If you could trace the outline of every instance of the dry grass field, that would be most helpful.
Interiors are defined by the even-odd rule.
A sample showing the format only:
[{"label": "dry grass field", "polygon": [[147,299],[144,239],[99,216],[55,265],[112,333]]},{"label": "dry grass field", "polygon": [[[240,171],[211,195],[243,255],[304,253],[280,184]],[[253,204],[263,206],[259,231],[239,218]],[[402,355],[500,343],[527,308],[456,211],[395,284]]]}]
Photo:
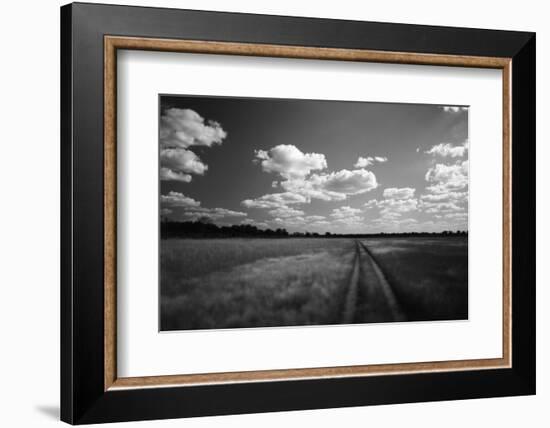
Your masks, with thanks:
[{"label": "dry grass field", "polygon": [[[354,239],[342,238],[255,238],[247,239],[235,238],[231,239],[167,239],[161,241],[161,330],[216,329],[231,328],[337,324],[343,322],[342,311],[349,294],[358,247]],[[381,238],[360,240],[367,248],[387,279],[408,320],[439,320],[467,318],[467,238],[451,237],[415,238]],[[370,316],[353,322],[373,322]],[[363,276],[363,268],[355,270]],[[389,321],[382,317],[375,322]]]},{"label": "dry grass field", "polygon": [[354,242],[347,239],[243,239],[163,240],[162,251],[161,302],[161,330],[304,325],[313,324],[332,324],[338,322],[342,293],[345,289],[354,253]]},{"label": "dry grass field", "polygon": [[404,310],[407,315],[408,320],[438,320],[467,319],[468,315],[468,237],[415,237],[413,238],[391,238],[369,239],[363,241],[369,248],[373,256],[384,272]]}]

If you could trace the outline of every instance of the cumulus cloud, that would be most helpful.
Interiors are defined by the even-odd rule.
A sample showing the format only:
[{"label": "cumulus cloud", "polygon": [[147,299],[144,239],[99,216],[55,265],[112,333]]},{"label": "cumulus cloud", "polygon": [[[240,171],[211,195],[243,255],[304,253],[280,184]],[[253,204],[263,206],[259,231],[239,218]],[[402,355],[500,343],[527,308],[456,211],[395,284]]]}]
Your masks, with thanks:
[{"label": "cumulus cloud", "polygon": [[209,218],[213,220],[218,220],[223,219],[227,217],[245,217],[248,215],[243,212],[235,211],[223,208],[213,208],[197,207],[183,211],[182,216],[187,220],[196,220],[200,218],[205,217]]},{"label": "cumulus cloud", "polygon": [[357,161],[354,166],[356,168],[364,168],[373,164],[374,164],[375,160],[373,157],[359,157]]},{"label": "cumulus cloud", "polygon": [[318,199],[328,201],[334,201],[345,200],[348,196],[362,194],[374,189],[378,186],[376,176],[371,172],[364,169],[348,170],[344,169],[339,171],[326,174],[314,174],[304,179],[287,180],[280,184],[286,190],[294,193],[301,194],[311,199]]},{"label": "cumulus cloud", "polygon": [[269,211],[269,214],[273,217],[277,218],[278,217],[284,218],[302,216],[305,214],[304,211],[295,209],[290,207],[280,207]]},{"label": "cumulus cloud", "polygon": [[362,213],[361,209],[353,208],[349,206],[342,206],[342,207],[334,209],[330,215],[333,219],[340,222],[351,223],[358,223],[364,220],[360,215]]},{"label": "cumulus cloud", "polygon": [[284,178],[288,179],[297,178],[302,178],[306,176],[312,171],[326,169],[327,163],[324,154],[312,153],[304,153],[295,146],[291,145],[282,144],[267,150],[256,150],[255,153],[256,160],[261,164],[263,171],[271,173],[278,173]]},{"label": "cumulus cloud", "polygon": [[425,153],[433,155],[437,155],[443,157],[452,157],[452,158],[464,156],[468,149],[468,145],[466,141],[463,145],[453,145],[449,143],[442,143],[433,146],[427,151]]},{"label": "cumulus cloud", "polygon": [[437,164],[429,169],[425,176],[425,180],[432,184],[426,187],[424,194],[420,196],[420,202],[419,206],[424,213],[434,215],[438,220],[437,224],[441,227],[450,227],[449,220],[457,221],[467,219],[468,195],[468,161],[466,160],[461,162],[459,161],[453,164]]},{"label": "cumulus cloud", "polygon": [[160,170],[160,179],[164,181],[175,181],[186,182],[186,183],[190,182],[192,178],[190,174],[186,174],[181,172],[177,172],[172,170],[168,168],[162,167]]},{"label": "cumulus cloud", "polygon": [[166,206],[177,207],[182,207],[187,208],[192,207],[196,207],[200,206],[200,202],[195,200],[192,198],[186,196],[181,193],[173,191],[171,191],[166,195],[161,195],[161,204]]},{"label": "cumulus cloud", "polygon": [[451,165],[441,164],[437,164],[428,170],[425,176],[426,181],[434,184],[432,190],[441,193],[451,190],[457,190],[464,189],[468,184],[468,160]]},{"label": "cumulus cloud", "polygon": [[371,222],[371,227],[376,227],[376,230],[381,231],[393,233],[397,232],[414,231],[419,229],[422,225],[417,219],[411,218],[402,218],[397,215],[386,215],[377,219],[376,219]]},{"label": "cumulus cloud", "polygon": [[160,158],[161,167],[171,169],[169,170],[190,174],[194,174],[203,175],[208,168],[198,157],[194,152],[184,149],[166,149],[161,151]]},{"label": "cumulus cloud", "polygon": [[457,201],[463,202],[468,200],[468,192],[456,192],[450,191],[446,192],[442,192],[443,188],[436,186],[430,186],[426,189],[429,191],[432,191],[432,193],[424,194],[420,196],[423,201],[432,202]]},{"label": "cumulus cloud", "polygon": [[381,202],[379,206],[382,206],[381,214],[395,213],[401,213],[413,211],[417,209],[418,204],[418,200],[414,198],[409,199],[387,199]]},{"label": "cumulus cloud", "polygon": [[287,206],[294,203],[310,203],[313,198],[326,201],[344,201],[348,196],[361,194],[376,188],[378,185],[375,174],[363,168],[351,170],[344,169],[333,172],[314,172],[324,170],[327,166],[325,155],[317,153],[304,153],[293,145],[278,145],[269,150],[257,150],[255,159],[265,172],[275,173],[281,176],[282,180],[272,182],[272,187],[281,187],[286,192],[265,195],[254,199],[247,199],[242,201],[242,205],[248,208],[261,208],[272,209]]},{"label": "cumulus cloud", "polygon": [[171,191],[169,193],[160,197],[162,207],[161,212],[162,213],[169,209],[171,214],[177,213],[186,220],[194,220],[205,217],[215,220],[222,219],[226,217],[246,217],[247,213],[221,208],[210,208],[202,207],[200,202],[179,192]]},{"label": "cumulus cloud", "polygon": [[364,206],[367,209],[378,207],[379,203],[379,201],[375,199],[371,199],[373,200],[369,200],[366,204],[365,202]]},{"label": "cumulus cloud", "polygon": [[325,216],[317,215],[306,216],[307,221],[314,222],[321,222],[325,220],[326,218]]},{"label": "cumulus cloud", "polygon": [[415,189],[413,188],[406,187],[404,188],[388,188],[384,189],[383,194],[384,198],[389,199],[407,199],[412,198],[414,197]]},{"label": "cumulus cloud", "polygon": [[373,158],[371,157],[366,158],[364,157],[359,157],[357,161],[354,166],[354,167],[359,168],[363,168],[372,165],[373,161]]},{"label": "cumulus cloud", "polygon": [[362,157],[360,156],[354,166],[356,168],[364,168],[373,164],[376,162],[381,163],[387,162],[387,157],[376,156],[372,157],[370,156],[366,157]]},{"label": "cumulus cloud", "polygon": [[223,129],[220,124],[214,121],[206,121],[195,111],[188,109],[169,108],[162,114],[160,121],[160,141],[161,151],[160,155],[161,173],[161,180],[170,181],[190,182],[193,174],[202,175],[209,169],[194,152],[188,148],[195,146],[203,146],[210,147],[215,144],[221,144],[227,134]]},{"label": "cumulus cloud", "polygon": [[467,111],[469,107],[465,106],[442,106],[443,111],[448,112],[457,113],[463,111]]},{"label": "cumulus cloud", "polygon": [[277,227],[304,228],[307,229],[313,229],[324,228],[332,223],[326,220],[324,216],[319,216],[313,215],[311,216],[304,216],[288,217],[284,218],[278,217],[269,222],[273,224]]},{"label": "cumulus cloud", "polygon": [[378,185],[375,175],[371,172],[364,169],[350,170],[343,169],[339,171],[328,174],[321,175],[315,174],[309,180],[316,185],[319,189],[323,189],[329,192],[335,192],[347,195],[354,195],[364,193],[376,188]]},{"label": "cumulus cloud", "polygon": [[443,216],[448,219],[459,220],[464,220],[468,218],[468,214],[466,213],[448,213]]},{"label": "cumulus cloud", "polygon": [[168,108],[162,115],[160,121],[160,143],[162,148],[188,148],[192,146],[205,146],[209,147],[215,144],[221,144],[223,140],[227,136],[227,132],[223,129],[219,123],[212,120],[207,121],[196,112],[190,109]]},{"label": "cumulus cloud", "polygon": [[398,223],[402,225],[413,224],[415,224],[419,222],[415,219],[411,218],[407,218],[405,219],[399,220]]},{"label": "cumulus cloud", "polygon": [[353,208],[349,206],[343,206],[339,208],[333,209],[330,215],[334,223],[347,228],[365,226],[364,221],[364,217],[360,214],[362,214],[362,210],[357,208]]},{"label": "cumulus cloud", "polygon": [[[293,145],[278,145],[269,150],[259,150],[255,152],[255,161],[261,165],[263,171],[278,174],[282,179],[272,182],[272,187],[281,187],[285,192],[268,194],[252,199],[245,199],[240,203],[247,208],[254,208],[267,209],[269,215],[273,217],[272,223],[292,227],[317,227],[326,226],[336,221],[349,224],[363,220],[359,215],[361,210],[348,207],[343,207],[334,211],[330,216],[330,221],[322,216],[307,216],[303,210],[295,207],[294,205],[310,203],[314,199],[329,201],[345,201],[349,196],[362,194],[376,188],[378,184],[375,174],[363,168],[350,170],[344,169],[332,172],[321,171],[328,167],[324,154],[314,153],[304,153]],[[385,158],[378,157],[377,162],[384,162]]]},{"label": "cumulus cloud", "polygon": [[280,193],[267,194],[255,199],[247,199],[241,202],[242,205],[247,208],[260,208],[267,209],[284,207],[288,205],[294,204],[305,203],[310,201],[303,195],[296,193],[288,192],[284,192]]},{"label": "cumulus cloud", "polygon": [[422,207],[426,213],[445,213],[458,211],[462,211],[464,209],[455,202],[423,202]]},{"label": "cumulus cloud", "polygon": [[378,220],[379,222],[388,221],[395,225],[397,220],[401,218],[403,214],[415,211],[417,211],[419,207],[419,203],[418,199],[414,197],[415,189],[413,188],[406,187],[402,188],[386,188],[383,193],[384,200],[379,200],[373,199],[364,204],[365,209],[379,208],[379,212],[380,216]]}]

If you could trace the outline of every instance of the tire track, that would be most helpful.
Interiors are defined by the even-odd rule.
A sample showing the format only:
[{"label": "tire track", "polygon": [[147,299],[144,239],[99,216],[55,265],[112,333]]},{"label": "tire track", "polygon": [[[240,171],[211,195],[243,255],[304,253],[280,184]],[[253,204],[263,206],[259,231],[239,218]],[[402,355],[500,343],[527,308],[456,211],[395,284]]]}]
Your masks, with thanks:
[{"label": "tire track", "polygon": [[342,323],[347,324],[353,323],[405,321],[406,317],[399,303],[391,286],[380,267],[370,252],[367,246],[358,240],[355,240],[355,254],[348,287],[345,298],[342,314]]},{"label": "tire track", "polygon": [[357,305],[358,289],[359,276],[360,268],[360,247],[358,241],[355,241],[355,254],[351,274],[350,281],[348,287],[347,293],[345,299],[342,319],[342,323],[347,324],[353,323],[355,316],[356,309]]},{"label": "tire track", "polygon": [[406,319],[404,312],[399,304],[394,292],[382,270],[374,258],[366,245],[359,241],[359,246],[364,250],[365,254],[368,258],[375,274],[378,279],[377,285],[385,297],[386,303],[392,316],[392,321],[405,321]]}]

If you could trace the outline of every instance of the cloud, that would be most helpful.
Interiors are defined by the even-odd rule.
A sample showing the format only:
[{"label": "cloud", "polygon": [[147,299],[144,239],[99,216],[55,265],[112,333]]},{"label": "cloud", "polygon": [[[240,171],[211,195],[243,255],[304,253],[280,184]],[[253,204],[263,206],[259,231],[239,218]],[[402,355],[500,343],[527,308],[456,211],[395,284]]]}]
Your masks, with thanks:
[{"label": "cloud", "polygon": [[203,175],[208,168],[198,157],[194,152],[184,149],[163,149],[160,154],[160,159],[161,167],[171,169],[171,170],[185,173]]},{"label": "cloud", "polygon": [[415,188],[403,187],[405,188],[386,188],[383,193],[384,200],[379,200],[373,199],[364,204],[365,209],[379,208],[380,219],[377,219],[381,221],[385,220],[394,222],[401,217],[403,213],[413,212],[417,210],[419,206],[419,202],[417,198],[414,198]]},{"label": "cloud", "polygon": [[[467,218],[468,200],[468,160],[451,164],[437,164],[429,169],[424,178],[431,184],[424,189],[426,193],[420,196],[420,202],[419,206],[422,211],[427,214],[433,214],[438,219],[437,226],[441,228],[448,227],[447,220],[452,219],[456,221]],[[447,214],[454,214],[448,218]]]},{"label": "cloud", "polygon": [[227,134],[217,122],[204,120],[197,112],[187,109],[169,108],[162,114],[160,121],[160,150],[161,180],[168,181],[190,182],[192,178],[191,174],[202,175],[209,169],[189,147],[196,146],[203,146],[210,147],[215,144],[221,144]]},{"label": "cloud", "polygon": [[437,164],[428,170],[425,176],[427,182],[434,183],[432,188],[430,190],[435,192],[442,193],[451,190],[460,190],[465,188],[468,184],[468,160],[451,165],[441,164]]},{"label": "cloud", "polygon": [[381,217],[370,222],[370,226],[375,228],[376,231],[391,232],[418,231],[422,225],[417,219],[411,218],[402,218],[397,215],[393,216],[387,215],[388,216]]},{"label": "cloud", "polygon": [[411,218],[406,218],[408,219],[403,219],[398,221],[399,224],[405,225],[410,224],[415,224],[419,222],[415,219]]},{"label": "cloud", "polygon": [[446,112],[450,112],[455,113],[468,110],[468,107],[466,106],[441,106],[442,110]]},{"label": "cloud", "polygon": [[219,123],[212,120],[207,121],[196,112],[190,109],[169,108],[165,110],[160,120],[160,143],[162,148],[187,148],[193,146],[203,146],[210,147],[214,144],[221,144],[223,140],[227,136],[227,132],[223,129]]},{"label": "cloud", "polygon": [[365,226],[364,219],[362,215],[362,210],[357,208],[353,208],[349,206],[342,206],[342,207],[333,209],[330,215],[332,219],[333,223],[339,225],[340,227],[351,228]]},{"label": "cloud", "polygon": [[177,172],[172,170],[168,168],[162,167],[160,170],[160,179],[164,181],[173,181],[190,182],[192,178],[191,175],[180,172]]},{"label": "cloud", "polygon": [[263,171],[271,173],[278,173],[284,178],[288,179],[297,178],[302,178],[306,176],[312,171],[326,169],[327,163],[324,154],[312,153],[304,153],[293,145],[288,145],[282,144],[267,150],[256,150],[255,153],[256,160],[261,164]]},{"label": "cloud", "polygon": [[460,220],[464,220],[468,218],[468,213],[448,213],[443,216],[448,219]]},{"label": "cloud", "polygon": [[214,220],[218,220],[222,219],[226,217],[245,217],[248,215],[243,212],[235,211],[223,208],[210,208],[198,207],[183,211],[182,216],[189,220],[196,220],[202,217],[206,217]]},{"label": "cloud", "polygon": [[383,194],[384,198],[389,199],[407,199],[412,198],[414,197],[415,189],[413,188],[406,187],[404,188],[386,188],[383,192]]},{"label": "cloud", "polygon": [[307,216],[306,219],[307,221],[316,222],[321,222],[325,220],[326,218],[325,216],[317,215],[310,215],[312,216]]},{"label": "cloud", "polygon": [[352,223],[358,223],[364,220],[359,214],[362,213],[361,209],[353,208],[349,206],[342,206],[342,207],[334,209],[330,215],[335,221],[347,223],[347,224]]},{"label": "cloud", "polygon": [[418,205],[418,200],[414,198],[409,199],[387,199],[381,202],[379,206],[382,206],[381,214],[396,213],[401,213],[413,211],[417,209]]},{"label": "cloud", "polygon": [[376,207],[380,209],[379,213],[381,219],[393,220],[401,217],[403,213],[407,213],[418,210],[419,204],[417,198],[411,198],[409,199],[385,199],[380,201],[372,200],[365,204],[365,208],[367,209]]},{"label": "cloud", "polygon": [[370,157],[359,157],[357,161],[354,166],[356,168],[364,168],[373,164],[376,162],[381,163],[387,162],[387,157],[376,156],[374,157],[368,156]]},{"label": "cloud", "polygon": [[375,175],[371,172],[364,169],[359,169],[351,171],[344,169],[337,172],[333,172],[329,174],[321,175],[314,174],[310,179],[311,182],[316,184],[318,188],[331,192],[335,192],[347,195],[354,195],[367,192],[377,187],[378,185]]},{"label": "cloud", "polygon": [[173,191],[169,191],[168,195],[161,195],[161,204],[166,206],[177,207],[182,207],[186,208],[193,207],[200,207],[200,202],[195,200],[192,198],[186,196],[181,193]]},{"label": "cloud", "polygon": [[273,210],[270,210],[269,213],[272,217],[280,217],[284,218],[302,216],[305,214],[304,211],[288,207],[280,207]]},{"label": "cloud", "polygon": [[366,157],[359,157],[357,161],[354,166],[354,167],[359,168],[363,168],[372,165],[374,160],[372,157],[364,158]]},{"label": "cloud", "polygon": [[445,191],[441,188],[437,186],[430,186],[426,189],[434,193],[430,193],[421,195],[421,198],[423,201],[432,202],[457,201],[462,202],[467,201],[468,197],[468,192],[461,192]]},{"label": "cloud", "polygon": [[325,155],[316,153],[304,153],[292,145],[279,145],[267,151],[261,150],[256,151],[256,161],[260,163],[263,170],[267,172],[279,174],[283,180],[272,182],[272,187],[281,187],[285,192],[268,194],[252,199],[246,199],[241,202],[242,207],[251,208],[270,209],[269,214],[275,219],[271,222],[295,226],[302,222],[319,225],[330,224],[326,219],[318,216],[306,216],[303,210],[291,207],[291,205],[309,203],[314,199],[329,201],[344,201],[348,196],[361,194],[376,188],[378,185],[375,174],[363,168],[351,170],[345,169],[333,172],[313,172],[327,168]]},{"label": "cloud", "polygon": [[269,221],[277,227],[300,228],[307,228],[311,229],[324,228],[332,223],[326,221],[324,216],[318,216],[314,215],[312,216],[300,216],[283,218],[279,217]]},{"label": "cloud", "polygon": [[422,202],[422,209],[427,213],[445,213],[458,211],[462,211],[464,209],[458,205],[454,202]]},{"label": "cloud", "polygon": [[309,202],[309,200],[304,196],[300,194],[289,192],[284,192],[282,193],[277,193],[264,195],[258,198],[254,199],[247,199],[241,202],[242,205],[247,208],[261,208],[265,209],[285,207],[292,204],[296,204]]},{"label": "cloud", "polygon": [[227,217],[246,217],[247,213],[221,208],[210,208],[202,207],[200,202],[179,192],[171,191],[166,195],[161,195],[160,199],[162,207],[161,214],[165,209],[169,209],[173,213],[178,209],[178,214],[186,220],[195,220],[201,217],[207,217],[215,220]]},{"label": "cloud", "polygon": [[378,186],[376,176],[371,172],[364,169],[348,170],[344,169],[339,171],[326,174],[314,174],[304,179],[287,180],[280,184],[286,190],[297,194],[301,194],[311,199],[318,199],[328,201],[336,201],[345,200],[348,196],[362,194],[374,189]]},{"label": "cloud", "polygon": [[455,146],[449,143],[441,143],[432,147],[427,151],[425,153],[433,155],[438,155],[444,157],[462,157],[468,151],[468,145],[466,141],[463,145]]},{"label": "cloud", "polygon": [[379,201],[375,199],[371,199],[373,200],[369,200],[366,204],[365,202],[364,206],[367,209],[378,207]]}]

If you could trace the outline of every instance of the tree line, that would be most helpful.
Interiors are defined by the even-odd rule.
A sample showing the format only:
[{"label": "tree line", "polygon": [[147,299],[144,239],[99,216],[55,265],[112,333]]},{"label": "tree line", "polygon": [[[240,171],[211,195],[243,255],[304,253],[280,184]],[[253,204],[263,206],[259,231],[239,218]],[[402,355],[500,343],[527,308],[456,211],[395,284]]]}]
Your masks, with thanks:
[{"label": "tree line", "polygon": [[263,237],[267,238],[310,237],[316,238],[346,237],[391,236],[399,237],[424,236],[467,236],[467,232],[459,230],[455,231],[431,232],[409,232],[358,234],[337,234],[329,232],[322,233],[312,232],[288,232],[285,228],[269,229],[261,229],[253,225],[245,224],[223,226],[219,226],[209,221],[201,220],[184,222],[162,221],[160,225],[160,233],[162,239],[178,238],[208,238]]}]

